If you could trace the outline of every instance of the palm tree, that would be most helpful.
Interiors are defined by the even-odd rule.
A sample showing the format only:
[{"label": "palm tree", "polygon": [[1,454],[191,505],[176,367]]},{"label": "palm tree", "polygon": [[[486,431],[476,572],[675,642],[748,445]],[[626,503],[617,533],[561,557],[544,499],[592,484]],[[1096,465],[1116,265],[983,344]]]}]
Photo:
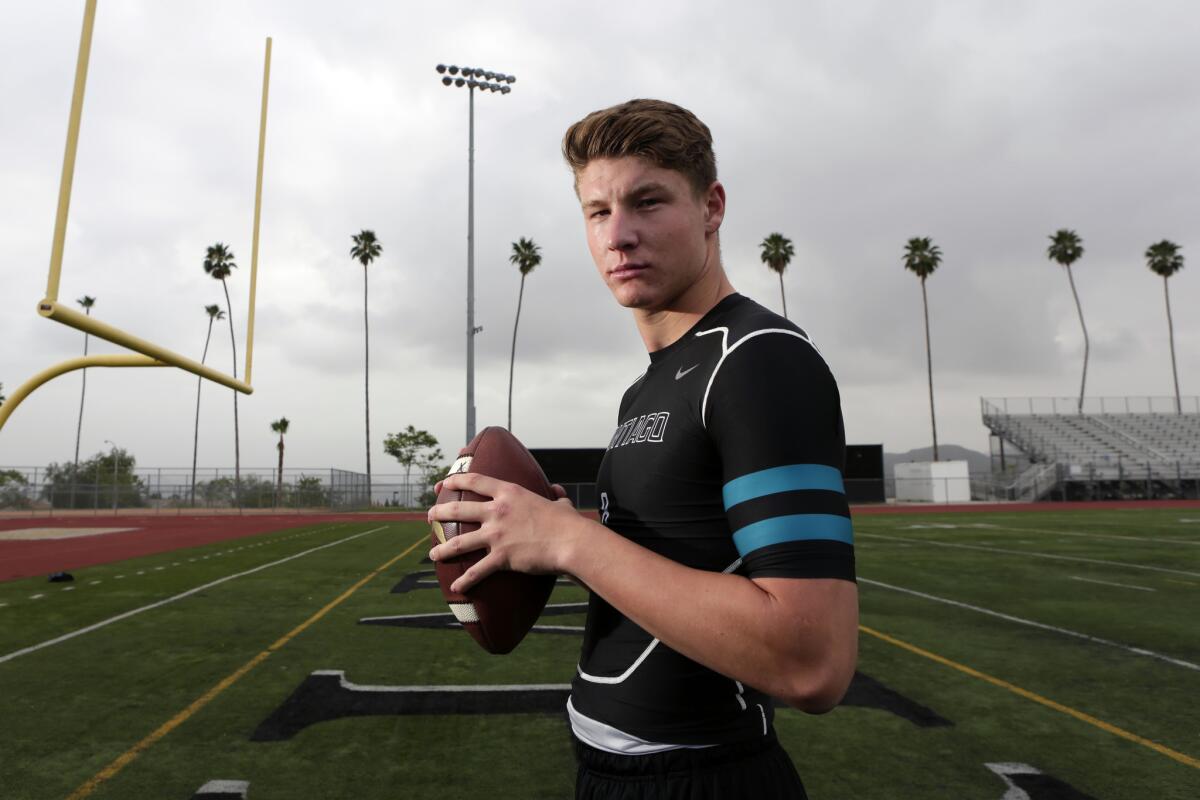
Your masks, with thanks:
[{"label": "palm tree", "polygon": [[368,277],[367,268],[373,260],[380,256],[382,247],[374,232],[364,228],[360,233],[352,236],[353,246],[350,251],[351,256],[363,265],[364,285],[364,383],[366,442],[366,464],[368,491],[368,504],[370,502],[371,473],[369,419],[369,345],[368,304]]},{"label": "palm tree", "polygon": [[[198,447],[198,427],[200,408],[201,389],[203,382],[203,378],[198,377],[197,395],[195,419],[194,434],[193,465],[192,470],[190,501],[191,505],[195,506],[195,493]],[[207,333],[201,361],[202,366],[205,363],[211,337],[211,333],[214,321],[224,319],[226,314],[220,310],[219,305],[214,304],[203,307],[208,316]]]},{"label": "palm tree", "polygon": [[283,493],[283,475],[284,453],[285,446],[283,436],[287,433],[290,422],[286,417],[281,417],[280,419],[271,423],[271,430],[279,434],[279,440],[277,444],[278,456],[278,470],[276,500],[276,506],[281,504]]},{"label": "palm tree", "polygon": [[[233,360],[232,376],[237,379],[237,354],[230,302],[226,279],[237,266],[234,261],[235,257],[231,249],[219,242],[207,248],[203,266],[205,272],[211,277],[221,281],[226,299]],[[238,416],[238,393],[234,389],[235,457],[235,476],[234,497],[236,506],[241,508],[240,491],[240,442]]]},{"label": "palm tree", "polygon": [[794,255],[794,248],[791,241],[779,233],[772,233],[760,243],[762,261],[779,276],[783,314],[787,319],[786,302],[783,283],[783,273]]},{"label": "palm tree", "polygon": [[915,237],[909,239],[906,245],[904,257],[904,267],[920,277],[924,314],[926,350],[927,350],[927,369],[929,389],[932,434],[933,438],[933,458],[935,462],[939,460],[932,374],[931,346],[926,285],[926,280],[940,265],[942,257],[940,250],[929,237]]},{"label": "palm tree", "polygon": [[1163,278],[1168,323],[1171,358],[1175,392],[1177,413],[1181,413],[1181,400],[1176,363],[1172,320],[1169,297],[1168,278],[1184,267],[1184,260],[1180,250],[1180,246],[1168,240],[1164,240],[1150,246],[1145,253],[1149,269]]},{"label": "palm tree", "polygon": [[1089,350],[1089,339],[1071,269],[1071,265],[1083,255],[1084,251],[1081,238],[1073,230],[1061,229],[1049,237],[1052,242],[1047,251],[1047,257],[1065,267],[1078,313],[1084,340],[1084,359],[1078,410],[1081,414],[1085,392],[1087,367]]},{"label": "palm tree", "polygon": [[508,397],[508,430],[512,431],[512,404],[513,382],[515,359],[515,346],[522,302],[525,277],[541,263],[542,258],[539,246],[531,239],[521,238],[516,242],[512,243],[512,252],[509,259],[510,263],[518,266],[521,277],[516,318],[514,322],[514,330],[510,360],[510,381]]},{"label": "palm tree", "polygon": [[[84,404],[86,393],[86,379],[87,371],[84,367],[82,374],[81,400],[77,426],[77,432],[72,473],[69,507],[74,509],[79,454]],[[96,298],[86,295],[76,301],[85,311],[85,315],[90,316],[90,311],[95,302]],[[85,330],[85,337],[83,354],[85,358],[88,353],[89,335]]]}]

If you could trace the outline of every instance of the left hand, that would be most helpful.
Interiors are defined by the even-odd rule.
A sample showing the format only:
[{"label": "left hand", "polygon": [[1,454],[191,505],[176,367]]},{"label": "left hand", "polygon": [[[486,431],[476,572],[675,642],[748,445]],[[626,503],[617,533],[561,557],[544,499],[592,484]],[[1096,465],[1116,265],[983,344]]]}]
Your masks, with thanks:
[{"label": "left hand", "polygon": [[477,531],[460,534],[433,548],[428,555],[435,562],[484,548],[489,552],[454,582],[451,591],[464,592],[491,573],[502,569],[538,574],[563,572],[574,533],[582,520],[559,485],[553,487],[558,499],[552,501],[520,486],[477,473],[461,473],[448,476],[439,484],[438,491],[442,489],[469,491],[491,499],[483,502],[455,501],[432,506],[427,515],[429,522],[477,522],[480,526]]}]

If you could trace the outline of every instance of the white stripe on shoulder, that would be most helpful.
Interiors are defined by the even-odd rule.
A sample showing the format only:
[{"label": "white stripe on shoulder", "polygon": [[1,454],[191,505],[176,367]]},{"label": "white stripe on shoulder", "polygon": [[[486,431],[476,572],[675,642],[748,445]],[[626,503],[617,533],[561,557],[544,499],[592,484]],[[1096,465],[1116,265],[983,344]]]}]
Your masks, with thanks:
[{"label": "white stripe on shoulder", "polygon": [[728,342],[729,331],[727,327],[722,326],[716,328],[695,332],[696,337],[718,332],[722,333],[722,354],[712,372],[701,404],[701,419],[703,427],[707,426],[706,410],[708,397],[718,372],[729,355],[747,341],[761,335],[776,333],[793,336],[807,343],[824,362],[823,356],[815,344],[807,335],[789,329],[769,328],[752,331],[736,341],[732,346]]}]

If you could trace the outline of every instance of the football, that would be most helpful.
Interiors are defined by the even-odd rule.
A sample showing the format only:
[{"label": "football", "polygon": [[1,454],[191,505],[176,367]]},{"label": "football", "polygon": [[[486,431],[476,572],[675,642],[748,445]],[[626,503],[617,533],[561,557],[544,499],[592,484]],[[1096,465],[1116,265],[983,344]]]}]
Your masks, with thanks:
[{"label": "football", "polygon": [[[463,594],[449,590],[452,583],[487,553],[482,549],[436,562],[436,573],[443,596],[457,620],[487,652],[502,655],[513,650],[530,630],[542,612],[554,587],[556,576],[526,574],[503,570],[493,573]],[[555,495],[541,467],[519,440],[504,428],[493,426],[482,429],[460,452],[449,473],[478,473],[519,485],[526,489],[552,500]],[[432,544],[440,544],[460,534],[478,530],[478,523],[436,522],[432,524]],[[468,491],[450,490],[443,488],[436,499],[438,504],[454,501],[486,501],[490,499]]]}]

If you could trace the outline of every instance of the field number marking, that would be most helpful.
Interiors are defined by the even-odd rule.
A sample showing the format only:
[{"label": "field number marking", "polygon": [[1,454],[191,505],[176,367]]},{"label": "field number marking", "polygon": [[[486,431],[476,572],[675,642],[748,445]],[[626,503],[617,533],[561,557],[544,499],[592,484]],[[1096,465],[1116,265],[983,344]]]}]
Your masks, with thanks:
[{"label": "field number marking", "polygon": [[1149,657],[1189,669],[1200,671],[1200,665],[1141,648],[1133,647],[1091,635],[1007,614],[967,603],[877,581],[859,577],[858,582],[899,592],[973,611],[1009,621],[1081,639],[1095,643],[1113,647],[1135,654]]},{"label": "field number marking", "polygon": [[[215,685],[184,709],[124,753],[74,791],[66,800],[81,800],[94,792],[103,782],[112,778],[147,749],[183,723],[242,677],[351,596],[359,589],[379,574],[412,552],[416,547],[428,541],[427,535],[423,535],[399,555],[392,558],[360,580],[301,624],[269,646]],[[349,538],[354,538],[385,529],[381,527]]]},{"label": "field number marking", "polygon": [[1153,588],[1100,580],[1087,578],[1079,576],[1068,576],[1069,579],[1103,585],[1137,590],[1151,592],[1156,592],[1157,590]]},{"label": "field number marking", "polygon": [[[174,602],[237,578],[246,576],[287,562],[297,558],[383,530],[387,526],[383,526],[333,542],[318,546],[254,568],[218,579],[157,602],[131,610],[58,637],[0,656],[0,664],[37,651],[66,641],[136,615]],[[36,595],[30,599],[36,599],[44,595]]]},{"label": "field number marking", "polygon": [[868,627],[860,625],[860,630],[881,640],[1011,692],[1017,695],[1086,723],[1114,735],[1148,748],[1189,767],[1200,770],[1200,760],[1123,729],[1085,713],[1059,703],[1011,683],[959,663],[937,654]]},{"label": "field number marking", "polygon": [[987,546],[947,542],[935,540],[887,536],[882,534],[860,533],[856,532],[856,537],[874,538],[897,541],[904,541],[918,544],[993,552],[1058,560],[1062,560],[1138,569],[1200,578],[1200,573],[1153,566],[1073,556],[1069,556]]}]

